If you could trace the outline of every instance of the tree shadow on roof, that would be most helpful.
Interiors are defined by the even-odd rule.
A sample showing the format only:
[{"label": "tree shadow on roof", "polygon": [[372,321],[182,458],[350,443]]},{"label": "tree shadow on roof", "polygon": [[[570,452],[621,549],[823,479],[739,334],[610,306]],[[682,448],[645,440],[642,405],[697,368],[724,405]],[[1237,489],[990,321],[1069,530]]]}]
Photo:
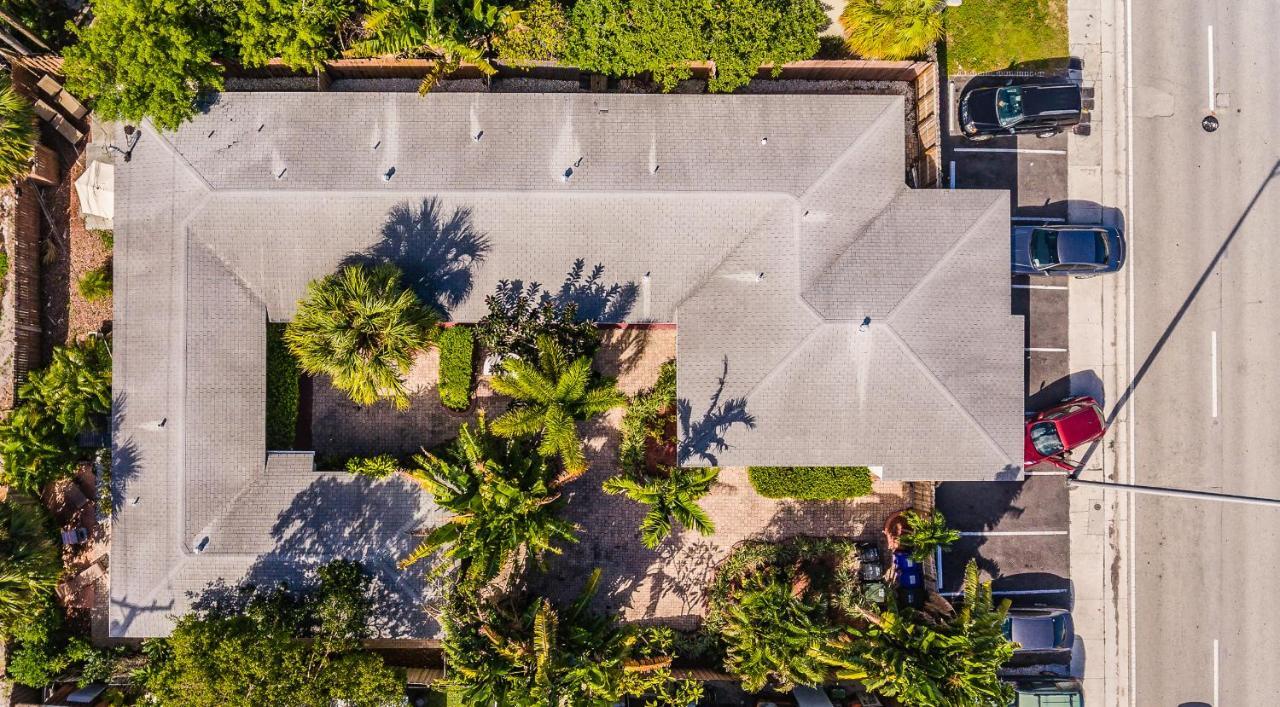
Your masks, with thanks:
[{"label": "tree shadow on roof", "polygon": [[639,286],[633,282],[605,284],[603,264],[596,264],[587,275],[584,259],[578,258],[572,264],[558,290],[553,291],[538,282],[515,279],[499,281],[494,297],[511,307],[523,296],[535,303],[551,302],[561,309],[569,305],[575,306],[577,319],[601,323],[618,323],[624,321],[630,314],[638,298]]},{"label": "tree shadow on roof", "polygon": [[131,433],[125,430],[125,411],[127,407],[127,393],[115,391],[112,402],[110,484],[110,495],[113,512],[124,505],[128,500],[128,485],[140,474],[141,466],[138,450]]},{"label": "tree shadow on roof", "polygon": [[756,419],[747,409],[747,402],[745,397],[722,400],[729,369],[728,357],[724,356],[722,373],[717,382],[717,388],[710,398],[706,410],[699,419],[694,420],[692,404],[685,398],[677,399],[677,409],[680,431],[680,440],[677,453],[678,464],[683,465],[693,460],[713,466],[719,466],[717,454],[731,448],[724,435],[736,425],[743,425],[749,429],[755,429]]},{"label": "tree shadow on roof", "polygon": [[422,492],[399,477],[379,482],[349,474],[317,474],[317,478],[295,495],[288,507],[280,512],[270,532],[276,546],[257,560],[233,588],[214,583],[205,588],[209,603],[234,602],[240,587],[270,588],[283,584],[292,591],[308,591],[313,581],[311,570],[329,561],[341,559],[359,563],[370,576],[374,608],[371,627],[375,637],[433,637],[440,631],[437,622],[426,614],[422,596],[431,593],[421,567],[400,571],[395,563],[418,543],[413,535],[421,521],[418,510]]},{"label": "tree shadow on roof", "polygon": [[484,260],[490,248],[488,236],[473,227],[471,209],[459,207],[447,214],[438,198],[431,197],[417,205],[407,202],[392,207],[382,228],[382,240],[362,253],[351,254],[342,265],[375,262],[391,262],[401,268],[406,282],[423,301],[434,305],[446,315],[470,296],[473,288],[473,268]]}]

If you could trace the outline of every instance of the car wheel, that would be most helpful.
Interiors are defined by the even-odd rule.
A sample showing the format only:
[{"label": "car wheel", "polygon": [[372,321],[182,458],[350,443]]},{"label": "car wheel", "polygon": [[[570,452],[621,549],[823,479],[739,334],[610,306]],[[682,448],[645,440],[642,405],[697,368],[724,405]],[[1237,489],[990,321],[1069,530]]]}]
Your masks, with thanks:
[{"label": "car wheel", "polygon": [[1058,134],[1060,131],[1056,129],[1052,129],[1036,133],[1036,137],[1042,139],[1052,137]]}]

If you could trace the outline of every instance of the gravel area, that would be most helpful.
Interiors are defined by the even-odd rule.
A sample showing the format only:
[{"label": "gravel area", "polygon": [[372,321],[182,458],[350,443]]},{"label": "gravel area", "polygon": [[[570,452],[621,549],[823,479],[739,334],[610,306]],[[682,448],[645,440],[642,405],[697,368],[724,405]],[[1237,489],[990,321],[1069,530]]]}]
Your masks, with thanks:
[{"label": "gravel area", "polygon": [[[78,340],[91,333],[109,331],[113,314],[112,299],[109,295],[92,303],[81,295],[78,285],[81,277],[90,270],[104,267],[110,270],[112,253],[106,246],[99,232],[86,229],[77,198],[68,198],[70,211],[69,226],[70,235],[68,295],[69,299],[67,341]],[[82,159],[74,165],[68,176],[70,183],[78,179],[86,167]]]}]

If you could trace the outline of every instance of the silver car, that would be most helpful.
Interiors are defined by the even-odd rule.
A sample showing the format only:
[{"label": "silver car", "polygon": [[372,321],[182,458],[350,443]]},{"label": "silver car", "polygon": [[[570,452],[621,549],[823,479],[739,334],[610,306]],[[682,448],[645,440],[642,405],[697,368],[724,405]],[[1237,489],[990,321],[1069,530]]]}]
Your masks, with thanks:
[{"label": "silver car", "polygon": [[1069,611],[1058,608],[1014,608],[1009,610],[1004,626],[1005,636],[1020,645],[1017,653],[1031,653],[1065,651],[1071,648],[1074,632]]},{"label": "silver car", "polygon": [[1059,225],[1014,227],[1012,235],[1012,269],[1015,274],[1051,276],[1056,275],[1069,275],[1077,277],[1088,277],[1120,270],[1125,260],[1125,242],[1117,230],[1103,227]]}]

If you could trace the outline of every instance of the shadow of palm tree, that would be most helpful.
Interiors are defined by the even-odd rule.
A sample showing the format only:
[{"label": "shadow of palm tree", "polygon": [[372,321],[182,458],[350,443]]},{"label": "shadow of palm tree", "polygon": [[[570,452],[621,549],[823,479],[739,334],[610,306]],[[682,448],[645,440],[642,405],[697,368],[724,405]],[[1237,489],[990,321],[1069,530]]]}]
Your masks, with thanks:
[{"label": "shadow of palm tree", "polygon": [[603,264],[598,264],[584,277],[585,261],[579,257],[574,263],[562,284],[558,294],[553,298],[560,307],[572,302],[576,307],[579,318],[602,323],[619,323],[629,315],[637,300],[639,289],[635,282],[605,284],[603,278],[605,268]]},{"label": "shadow of palm tree", "polygon": [[406,282],[423,301],[434,305],[447,317],[450,311],[468,298],[473,290],[473,267],[483,262],[491,246],[487,235],[476,230],[471,223],[471,209],[455,208],[450,214],[446,214],[439,198],[426,198],[416,206],[408,202],[396,206],[390,211],[382,228],[382,240],[364,252],[351,255],[344,261],[344,265],[374,262],[391,262],[401,268]]},{"label": "shadow of palm tree", "polygon": [[125,431],[124,415],[127,408],[127,394],[123,392],[115,392],[112,403],[110,481],[110,494],[112,509],[117,509],[127,502],[129,483],[140,474],[140,459],[136,444],[131,434]]},{"label": "shadow of palm tree", "polygon": [[678,447],[677,458],[680,465],[695,459],[713,466],[719,465],[717,455],[730,447],[724,436],[734,425],[741,424],[750,429],[755,429],[755,417],[746,409],[747,401],[744,397],[721,400],[728,376],[728,357],[724,356],[722,373],[717,382],[717,387],[700,419],[694,421],[692,405],[686,398],[677,399],[677,411],[681,435]]}]

